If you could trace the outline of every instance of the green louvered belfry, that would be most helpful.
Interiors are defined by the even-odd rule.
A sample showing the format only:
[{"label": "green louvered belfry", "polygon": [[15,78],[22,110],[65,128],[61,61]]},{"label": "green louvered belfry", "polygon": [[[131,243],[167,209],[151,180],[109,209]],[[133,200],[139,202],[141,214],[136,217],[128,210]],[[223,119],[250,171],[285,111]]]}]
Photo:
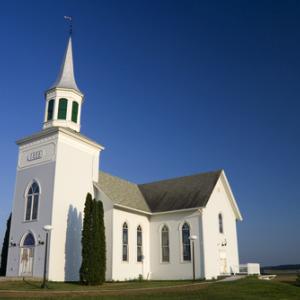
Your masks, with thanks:
[{"label": "green louvered belfry", "polygon": [[58,115],[58,119],[65,120],[66,120],[67,114],[67,108],[68,100],[64,98],[60,98],[62,99],[59,99],[59,104]]},{"label": "green louvered belfry", "polygon": [[71,120],[76,123],[77,123],[78,117],[78,108],[79,106],[77,102],[73,102],[72,107],[72,115]]}]

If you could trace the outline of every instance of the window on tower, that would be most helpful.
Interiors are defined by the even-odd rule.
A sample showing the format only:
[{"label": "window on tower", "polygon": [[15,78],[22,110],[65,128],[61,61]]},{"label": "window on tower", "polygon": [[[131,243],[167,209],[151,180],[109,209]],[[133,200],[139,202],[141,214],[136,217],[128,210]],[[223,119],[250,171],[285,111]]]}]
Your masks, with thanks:
[{"label": "window on tower", "polygon": [[38,212],[39,201],[40,191],[39,185],[34,181],[31,185],[28,191],[26,198],[26,206],[25,219],[26,221],[30,221],[37,220]]},{"label": "window on tower", "polygon": [[74,101],[72,105],[72,121],[76,123],[77,123],[78,115],[78,107],[79,107],[78,103]]},{"label": "window on tower", "polygon": [[62,99],[59,99],[58,118],[58,119],[65,120],[66,120],[67,114],[67,110],[68,100],[64,98],[60,98]]},{"label": "window on tower", "polygon": [[48,103],[47,119],[47,121],[49,121],[53,119],[54,105],[54,99],[51,99]]}]

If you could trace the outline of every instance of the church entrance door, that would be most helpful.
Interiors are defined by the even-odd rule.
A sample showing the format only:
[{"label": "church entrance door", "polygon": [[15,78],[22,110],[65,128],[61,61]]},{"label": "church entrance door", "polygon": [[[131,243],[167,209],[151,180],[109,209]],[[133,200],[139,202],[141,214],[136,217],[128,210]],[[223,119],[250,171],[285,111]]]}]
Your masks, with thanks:
[{"label": "church entrance door", "polygon": [[34,236],[30,233],[28,233],[25,237],[21,246],[20,259],[20,276],[32,276],[33,274],[34,253],[35,241]]},{"label": "church entrance door", "polygon": [[228,273],[227,268],[227,256],[225,251],[220,251],[220,274],[226,274]]}]

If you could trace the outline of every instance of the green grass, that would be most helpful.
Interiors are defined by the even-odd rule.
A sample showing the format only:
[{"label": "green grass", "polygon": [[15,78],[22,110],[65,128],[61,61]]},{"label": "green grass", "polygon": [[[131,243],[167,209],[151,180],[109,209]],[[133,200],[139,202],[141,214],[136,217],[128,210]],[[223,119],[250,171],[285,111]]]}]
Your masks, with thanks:
[{"label": "green grass", "polygon": [[[192,281],[184,280],[172,281],[136,281],[114,282],[109,282],[102,285],[96,286],[87,286],[76,283],[49,282],[48,282],[46,291],[73,291],[106,290],[116,290],[129,289],[150,288],[154,288],[170,286],[177,286],[184,285],[192,283]],[[6,281],[0,282],[0,291],[6,290],[23,291],[34,291],[41,290],[41,282],[33,281],[23,281]],[[200,280],[195,282],[201,282]]]},{"label": "green grass", "polygon": [[[42,298],[43,291],[34,297],[25,299],[45,299],[66,300],[70,298],[79,299],[96,299],[109,300],[113,299],[132,300],[138,300],[143,299],[147,300],[160,299],[164,300],[171,299],[183,299],[188,300],[192,299],[203,300],[257,300],[261,299],[270,300],[275,300],[279,299],[284,300],[300,300],[300,286],[296,286],[294,281],[287,283],[276,281],[265,281],[254,278],[246,278],[232,282],[222,282],[199,285],[181,286],[191,283],[187,281],[171,281],[137,282],[107,283],[99,287],[84,287],[76,284],[60,283],[50,283],[49,289],[46,292],[48,296]],[[23,295],[19,295],[17,299],[22,299],[22,296],[30,296],[30,290],[37,290],[39,285],[28,287],[27,283],[19,282],[0,282],[0,289],[21,290],[26,291]],[[76,291],[87,291],[85,295],[72,294],[72,293],[62,296],[56,295],[49,295],[48,292],[59,291]],[[99,294],[105,290],[115,290],[110,292],[112,295],[95,295],[96,292],[91,291],[97,289]],[[149,290],[132,290],[139,288],[146,288],[150,288],[154,287],[159,289]],[[166,286],[174,286],[171,288],[165,289]],[[0,292],[0,299],[3,299]]]}]

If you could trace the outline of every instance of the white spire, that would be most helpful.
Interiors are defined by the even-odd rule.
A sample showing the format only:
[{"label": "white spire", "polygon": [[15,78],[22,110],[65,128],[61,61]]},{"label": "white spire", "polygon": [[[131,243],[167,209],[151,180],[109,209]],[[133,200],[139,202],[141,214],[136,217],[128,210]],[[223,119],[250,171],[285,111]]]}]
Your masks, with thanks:
[{"label": "white spire", "polygon": [[72,41],[71,34],[68,41],[68,43],[64,57],[61,67],[60,72],[55,82],[51,87],[50,89],[57,88],[61,88],[72,89],[77,91],[81,93],[76,83],[74,75],[73,59],[72,46]]}]

